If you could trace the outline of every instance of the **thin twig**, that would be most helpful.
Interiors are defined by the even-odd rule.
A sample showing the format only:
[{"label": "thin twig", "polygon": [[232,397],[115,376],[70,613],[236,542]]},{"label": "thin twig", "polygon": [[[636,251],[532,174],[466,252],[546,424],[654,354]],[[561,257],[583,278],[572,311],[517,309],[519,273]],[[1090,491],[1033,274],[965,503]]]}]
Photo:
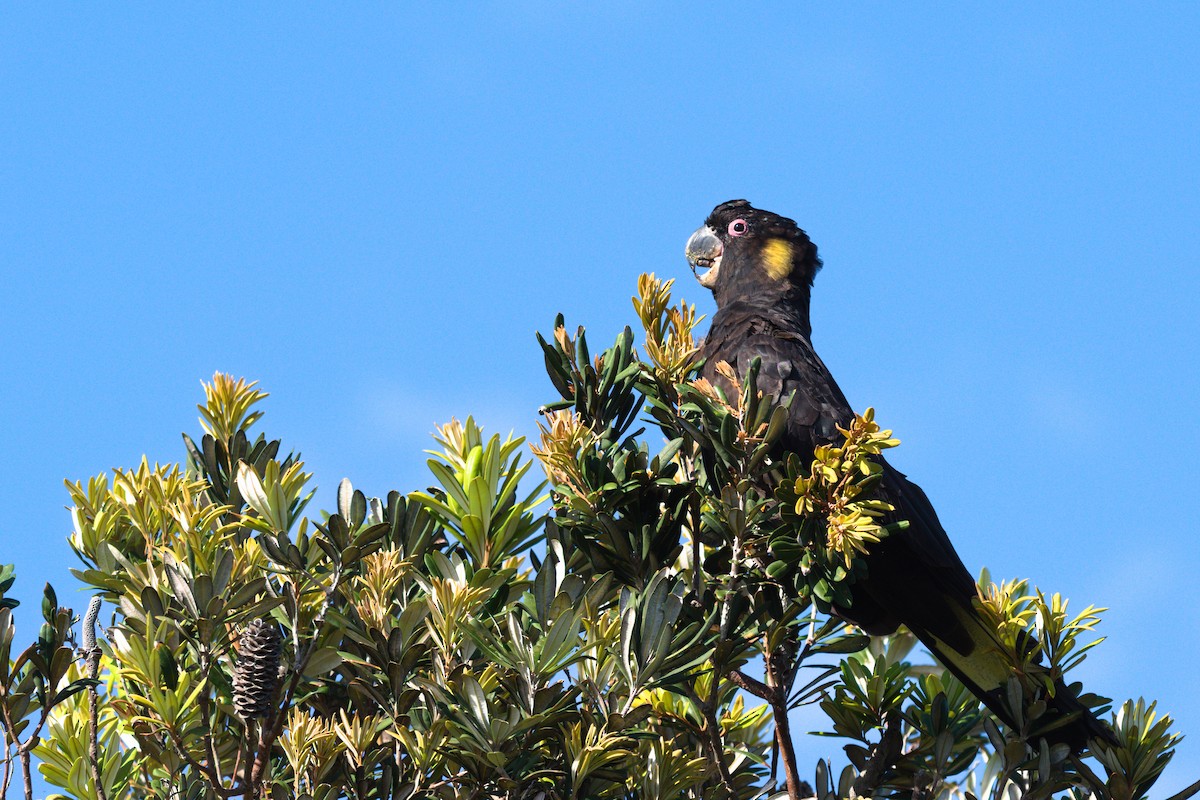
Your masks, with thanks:
[{"label": "thin twig", "polygon": [[[90,768],[93,785],[98,800],[107,800],[107,795],[103,784],[99,761],[98,724],[98,688],[94,684],[88,688],[89,720],[89,752]],[[99,647],[93,647],[88,656],[88,673],[90,678],[97,680],[101,651]]]},{"label": "thin twig", "polygon": [[12,729],[7,704],[2,704],[0,708],[3,712],[4,718],[5,738],[4,761],[4,772],[2,782],[0,785],[0,797],[7,797],[7,793],[12,777],[13,756],[10,752],[12,744],[9,740],[9,733]]},{"label": "thin twig", "polygon": [[209,779],[215,793],[222,797],[231,797],[245,794],[242,787],[223,788],[219,779],[214,770],[211,766],[207,766],[195,759],[187,749],[185,743],[173,727],[164,724],[163,728],[174,745],[177,752],[192,768]]},{"label": "thin twig", "polygon": [[732,776],[724,760],[724,747],[721,737],[720,726],[716,711],[720,687],[720,676],[715,670],[712,674],[709,698],[702,703],[709,743],[712,750],[712,757],[718,770],[721,781],[730,797],[736,796]]},{"label": "thin twig", "polygon": [[[216,744],[216,738],[212,725],[212,709],[210,705],[210,699],[207,692],[202,692],[198,699],[201,720],[203,727],[202,737],[206,745],[209,763],[213,772],[217,777],[217,788],[224,788],[220,759]],[[203,681],[210,683],[210,675],[212,664],[206,643],[201,650],[200,659],[200,673]],[[231,780],[231,786],[237,779],[237,768],[235,764]]]},{"label": "thin twig", "polygon": [[25,794],[26,800],[33,800],[31,770],[31,751],[40,741],[40,733],[47,721],[51,710],[48,694],[42,681],[40,685],[40,695],[39,699],[41,706],[39,718],[33,730],[24,743],[18,742],[17,754],[21,763]]},{"label": "thin twig", "polygon": [[22,770],[22,775],[24,783],[25,800],[33,800],[31,769],[31,759],[29,751],[22,747],[19,752]]},{"label": "thin twig", "polygon": [[[98,688],[94,682],[88,689],[89,719],[89,752],[90,770],[94,789],[98,800],[107,800],[106,792],[103,784],[99,761]],[[87,660],[88,677],[93,681],[98,681],[99,667],[102,651],[96,642],[95,627],[102,602],[97,594],[90,599],[88,610],[84,616],[82,632],[83,647]]]}]

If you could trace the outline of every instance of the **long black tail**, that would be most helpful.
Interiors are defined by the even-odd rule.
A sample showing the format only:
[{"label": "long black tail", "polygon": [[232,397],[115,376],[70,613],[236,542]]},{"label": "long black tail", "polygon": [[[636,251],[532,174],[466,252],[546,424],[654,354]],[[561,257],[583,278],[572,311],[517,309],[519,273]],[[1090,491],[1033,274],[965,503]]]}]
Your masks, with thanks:
[{"label": "long black tail", "polygon": [[[867,578],[855,598],[849,619],[861,616],[869,633],[905,624],[931,652],[993,712],[1010,727],[1016,727],[1003,698],[1013,669],[996,627],[978,611],[978,587],[954,549],[923,490],[881,459],[885,472],[882,492],[895,509],[889,518],[908,522],[907,527],[884,538],[867,553]],[[1089,739],[1098,737],[1115,743],[1113,733],[1060,680],[1049,703],[1046,721],[1068,719],[1062,725],[1046,732],[1047,742],[1068,744],[1075,753],[1085,748]]]},{"label": "long black tail", "polygon": [[[1017,722],[1011,715],[1005,693],[1009,672],[1007,660],[997,648],[996,635],[982,618],[976,616],[976,624],[968,626],[974,631],[972,651],[965,654],[949,646],[928,631],[913,631],[939,662],[974,693],[994,715],[1011,728],[1017,728]],[[1074,692],[1061,679],[1055,682],[1054,697],[1047,699],[1048,709],[1035,725],[1039,728],[1058,723],[1045,732],[1045,739],[1051,744],[1067,744],[1075,755],[1087,747],[1089,740],[1096,739],[1116,745],[1116,739],[1110,727],[1098,718],[1078,698]]]}]

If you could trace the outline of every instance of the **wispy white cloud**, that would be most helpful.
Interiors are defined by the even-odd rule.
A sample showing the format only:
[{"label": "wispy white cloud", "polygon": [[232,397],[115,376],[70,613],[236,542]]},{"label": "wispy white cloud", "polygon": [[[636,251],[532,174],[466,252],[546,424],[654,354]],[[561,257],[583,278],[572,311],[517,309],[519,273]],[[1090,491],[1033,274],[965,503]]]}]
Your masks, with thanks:
[{"label": "wispy white cloud", "polygon": [[433,434],[436,426],[447,422],[453,417],[461,420],[471,415],[486,431],[503,435],[510,433],[528,437],[536,432],[537,405],[489,387],[471,387],[470,393],[459,391],[432,393],[399,384],[378,384],[364,389],[355,402],[361,410],[359,426],[369,429],[382,438],[407,444],[416,439],[426,439]]}]

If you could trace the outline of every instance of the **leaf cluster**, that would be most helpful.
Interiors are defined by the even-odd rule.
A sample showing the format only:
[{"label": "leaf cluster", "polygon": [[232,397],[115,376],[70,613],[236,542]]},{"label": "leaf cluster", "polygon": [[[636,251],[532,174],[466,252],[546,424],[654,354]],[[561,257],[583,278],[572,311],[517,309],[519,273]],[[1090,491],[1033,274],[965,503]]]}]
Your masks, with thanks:
[{"label": "leaf cluster", "polygon": [[[640,352],[630,327],[594,355],[582,326],[570,335],[560,315],[550,337],[538,337],[556,399],[545,406],[534,454],[548,480],[533,487],[521,438],[486,435],[471,417],[438,428],[425,490],[370,496],[342,480],[329,511],[309,511],[316,491],[300,457],[257,431],[264,394],[252,383],[219,374],[205,388],[199,440],[184,436],[184,464],[139,465],[69,485],[79,577],[110,613],[95,648],[72,654],[71,615],[47,588],[39,641],[13,657],[9,568],[0,567],[0,722],[5,732],[5,786],[36,752],[45,778],[73,798],[427,798],[741,800],[771,796],[945,798],[1094,797],[1141,800],[1160,776],[1180,738],[1152,702],[1126,702],[1115,715],[1113,740],[1093,743],[1086,760],[1045,744],[1055,692],[1085,658],[1102,608],[1069,614],[1066,601],[1016,582],[982,585],[978,609],[995,629],[1009,679],[1004,699],[1016,728],[1003,727],[948,672],[911,661],[912,634],[872,640],[835,616],[866,575],[862,554],[886,535],[903,535],[904,523],[882,524],[890,507],[876,496],[882,452],[898,443],[867,412],[849,423],[839,439],[800,457],[781,448],[791,400],[759,391],[757,363],[740,377],[718,363],[721,387],[700,377],[695,307],[671,304],[671,282],[643,275],[633,305],[645,337]],[[281,664],[267,716],[241,719],[234,680],[250,622],[281,634]],[[844,740],[845,767],[819,761],[808,784],[796,759],[789,714],[804,705],[817,705],[830,721],[825,734]],[[1079,702],[1100,712],[1105,702],[1066,683]]]},{"label": "leaf cluster", "polygon": [[11,565],[0,565],[0,729],[3,733],[3,771],[0,775],[0,797],[5,796],[15,777],[15,769],[19,766],[28,795],[31,757],[56,709],[94,683],[75,671],[71,638],[72,610],[59,606],[54,588],[48,584],[44,587],[41,608],[43,621],[36,640],[15,655],[13,650],[16,632],[11,612],[19,602],[5,595],[15,581],[15,568]]},{"label": "leaf cluster", "polygon": [[[186,438],[186,465],[149,465],[69,484],[75,525],[70,542],[84,564],[75,574],[103,598],[112,615],[98,644],[100,710],[93,728],[83,699],[69,695],[87,686],[55,672],[44,685],[66,687],[37,750],[44,777],[72,797],[104,797],[519,798],[675,797],[696,787],[703,797],[712,772],[687,710],[653,699],[662,686],[694,688],[710,624],[684,605],[681,580],[663,569],[635,588],[597,566],[576,572],[581,548],[539,513],[541,489],[522,490],[529,467],[517,438],[486,437],[472,419],[442,426],[429,464],[433,487],[371,499],[343,480],[332,513],[305,514],[314,492],[300,458],[254,431],[263,394],[252,384],[218,375],[207,389],[199,442]],[[253,620],[264,620],[283,634],[282,664],[272,712],[262,719],[240,719],[233,701],[241,631]],[[761,712],[746,708],[726,692],[719,720],[745,748],[722,757],[748,795],[760,777],[765,732]],[[58,647],[58,671],[79,675],[70,648]],[[96,787],[89,767],[94,747],[102,785]],[[62,613],[55,629],[69,632],[69,612]],[[16,665],[24,676],[40,651]]]}]

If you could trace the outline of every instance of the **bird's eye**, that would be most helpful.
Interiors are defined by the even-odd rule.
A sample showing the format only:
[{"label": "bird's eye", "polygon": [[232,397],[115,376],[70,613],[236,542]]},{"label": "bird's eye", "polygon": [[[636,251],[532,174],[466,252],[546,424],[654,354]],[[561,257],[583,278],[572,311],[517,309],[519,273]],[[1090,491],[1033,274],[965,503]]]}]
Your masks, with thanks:
[{"label": "bird's eye", "polygon": [[735,237],[744,235],[748,230],[748,225],[744,219],[739,218],[731,222],[728,227],[728,234]]}]

